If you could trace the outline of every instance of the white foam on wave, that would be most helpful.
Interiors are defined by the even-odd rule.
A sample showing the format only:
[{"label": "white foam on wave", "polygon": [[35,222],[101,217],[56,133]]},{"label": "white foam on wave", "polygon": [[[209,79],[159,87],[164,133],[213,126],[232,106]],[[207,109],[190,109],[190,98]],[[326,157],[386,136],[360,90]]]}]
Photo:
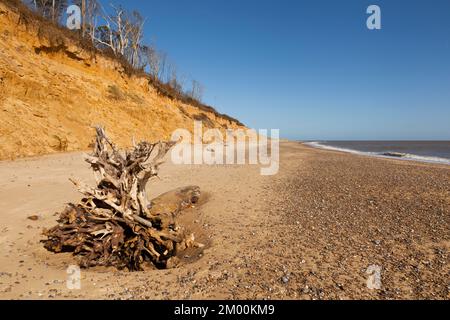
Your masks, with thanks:
[{"label": "white foam on wave", "polygon": [[[445,164],[450,165],[450,159],[428,156],[423,156],[411,154],[393,152],[391,153],[395,154],[399,156],[389,156],[382,153],[372,152],[365,152],[352,149],[330,146],[323,144],[320,142],[307,142],[303,144],[313,147],[321,149],[336,151],[368,156],[382,158],[393,159],[422,162],[431,163]],[[383,153],[389,153],[388,151]]]}]

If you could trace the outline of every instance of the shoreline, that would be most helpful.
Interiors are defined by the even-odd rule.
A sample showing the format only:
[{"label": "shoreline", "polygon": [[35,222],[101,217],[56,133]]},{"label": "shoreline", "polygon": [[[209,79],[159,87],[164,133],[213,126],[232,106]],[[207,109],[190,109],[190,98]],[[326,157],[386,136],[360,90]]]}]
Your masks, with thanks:
[{"label": "shoreline", "polygon": [[[450,237],[450,171],[447,166],[355,156],[350,154],[319,150],[294,142],[282,142],[281,147],[280,173],[276,176],[262,177],[257,166],[177,166],[167,162],[160,167],[161,179],[149,184],[149,196],[155,197],[164,192],[186,185],[199,185],[208,200],[190,213],[204,237],[211,242],[201,256],[175,269],[128,273],[110,268],[95,268],[82,271],[82,290],[68,290],[66,286],[66,267],[77,263],[70,254],[49,254],[40,243],[42,229],[56,225],[55,212],[60,212],[67,202],[78,201],[79,196],[67,178],[75,177],[90,183],[93,176],[79,153],[61,154],[11,162],[0,162],[0,201],[3,205],[0,221],[2,228],[0,262],[0,298],[7,299],[319,299],[450,299],[448,286]],[[372,265],[380,265],[382,269],[382,287],[378,290],[368,290],[366,270]],[[38,221],[27,220],[30,215],[39,215]]]},{"label": "shoreline", "polygon": [[[450,166],[450,159],[443,158],[430,156],[423,156],[412,154],[401,153],[391,152],[384,152],[380,153],[378,152],[362,151],[351,149],[330,146],[326,145],[321,142],[306,142],[298,141],[303,145],[313,148],[323,150],[339,152],[350,154],[376,158],[392,160],[409,161],[420,163],[434,164]],[[390,153],[393,155],[386,155]]]}]

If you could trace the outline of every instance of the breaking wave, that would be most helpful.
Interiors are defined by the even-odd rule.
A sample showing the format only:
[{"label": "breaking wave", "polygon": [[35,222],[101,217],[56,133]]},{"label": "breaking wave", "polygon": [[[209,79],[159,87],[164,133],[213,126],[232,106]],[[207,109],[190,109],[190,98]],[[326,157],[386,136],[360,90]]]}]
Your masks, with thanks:
[{"label": "breaking wave", "polygon": [[332,146],[328,146],[319,142],[307,142],[303,144],[313,147],[321,149],[344,152],[361,155],[383,158],[396,159],[424,162],[428,163],[432,163],[445,164],[450,165],[450,159],[428,156],[424,156],[406,153],[393,152],[389,151],[383,152],[368,152],[360,151],[352,149],[336,147]]}]

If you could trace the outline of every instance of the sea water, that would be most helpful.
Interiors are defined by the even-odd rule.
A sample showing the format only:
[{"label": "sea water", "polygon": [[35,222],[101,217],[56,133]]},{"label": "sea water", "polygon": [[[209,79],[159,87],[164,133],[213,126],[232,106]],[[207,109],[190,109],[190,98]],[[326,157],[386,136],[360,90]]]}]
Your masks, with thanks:
[{"label": "sea water", "polygon": [[332,150],[341,151],[365,155],[372,156],[410,160],[425,162],[448,164],[450,165],[450,141],[316,141],[314,142],[306,142],[305,144],[315,147]]}]

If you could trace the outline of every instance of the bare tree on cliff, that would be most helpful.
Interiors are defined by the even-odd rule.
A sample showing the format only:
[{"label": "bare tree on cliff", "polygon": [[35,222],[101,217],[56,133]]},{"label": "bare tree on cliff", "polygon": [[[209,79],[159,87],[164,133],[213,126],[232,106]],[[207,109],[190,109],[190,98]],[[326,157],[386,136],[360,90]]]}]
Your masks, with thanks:
[{"label": "bare tree on cliff", "polygon": [[[127,61],[134,69],[143,71],[148,70],[149,74],[155,79],[170,86],[179,94],[190,96],[194,99],[199,99],[202,95],[203,89],[198,82],[193,82],[192,91],[184,93],[183,89],[186,78],[179,76],[174,64],[169,61],[166,53],[162,52],[158,52],[154,46],[150,46],[143,43],[144,29],[145,20],[138,11],[129,11],[120,6],[110,5],[110,9],[106,11],[99,0],[73,0],[70,2],[81,7],[82,21],[82,26],[81,35],[85,38],[89,37],[95,47],[101,50],[110,50],[114,55]],[[69,0],[25,0],[46,18],[56,23],[60,21],[68,4]]]},{"label": "bare tree on cliff", "polygon": [[153,46],[146,45],[142,45],[140,48],[140,52],[141,68],[145,69],[145,67],[148,67],[148,73],[155,79],[157,79],[159,74],[160,66],[160,59],[159,55],[156,50]]},{"label": "bare tree on cliff", "polygon": [[88,36],[94,44],[96,28],[97,30],[98,21],[100,13],[100,3],[96,0],[74,0],[73,3],[81,8],[82,16],[82,36]]},{"label": "bare tree on cliff", "polygon": [[[143,40],[143,35],[145,20],[138,11],[132,11],[131,15],[127,15],[128,28],[130,28],[129,37],[129,47],[126,53],[127,55],[127,59],[131,64],[134,68],[141,69],[143,65],[142,56],[141,54],[143,46],[142,42]],[[145,62],[144,65],[145,68]]]},{"label": "bare tree on cliff", "polygon": [[67,5],[67,0],[32,0],[31,2],[35,10],[39,12],[42,16],[54,22],[59,22],[62,16]]},{"label": "bare tree on cliff", "polygon": [[104,24],[98,27],[97,26],[96,34],[94,38],[97,45],[102,48],[108,48],[116,55],[124,55],[125,48],[127,44],[124,39],[127,39],[123,25],[123,17],[124,11],[120,8],[113,7],[115,10],[115,14],[113,15],[108,14],[103,8],[101,17]]},{"label": "bare tree on cliff", "polygon": [[182,93],[183,91],[183,86],[180,80],[179,79],[176,66],[174,64],[170,63],[168,63],[168,66],[167,71],[168,69],[167,78],[167,83],[178,93]]},{"label": "bare tree on cliff", "polygon": [[150,74],[153,75],[154,78],[158,78],[159,73],[160,71],[161,63],[161,59],[160,55],[156,50],[154,47],[150,47],[150,54],[148,55],[149,67]]},{"label": "bare tree on cliff", "polygon": [[191,92],[189,92],[189,96],[193,99],[200,101],[201,101],[202,97],[203,97],[204,89],[203,85],[201,85],[198,81],[194,80],[192,80],[192,85]]},{"label": "bare tree on cliff", "polygon": [[112,5],[113,13],[109,14],[103,11],[102,18],[104,24],[98,27],[94,39],[97,44],[101,47],[110,48],[115,55],[126,58],[133,67],[137,68],[141,65],[140,56],[140,52],[142,45],[143,32],[145,21],[140,14],[136,11],[130,13],[120,6],[117,7]]},{"label": "bare tree on cliff", "polygon": [[158,53],[159,61],[159,65],[158,76],[157,76],[160,81],[163,82],[164,80],[165,72],[166,74],[167,62],[168,58],[167,57],[167,53],[163,52],[162,51],[159,55]]}]

